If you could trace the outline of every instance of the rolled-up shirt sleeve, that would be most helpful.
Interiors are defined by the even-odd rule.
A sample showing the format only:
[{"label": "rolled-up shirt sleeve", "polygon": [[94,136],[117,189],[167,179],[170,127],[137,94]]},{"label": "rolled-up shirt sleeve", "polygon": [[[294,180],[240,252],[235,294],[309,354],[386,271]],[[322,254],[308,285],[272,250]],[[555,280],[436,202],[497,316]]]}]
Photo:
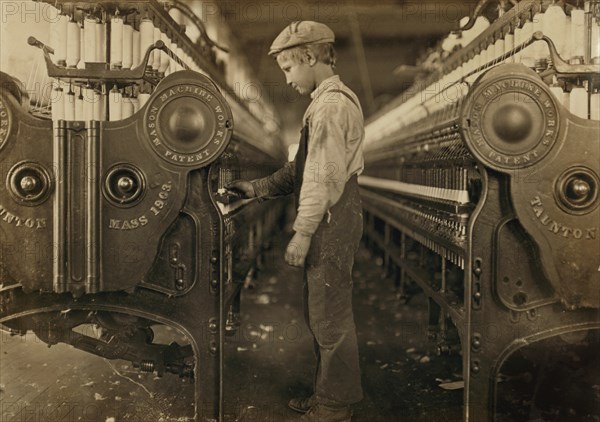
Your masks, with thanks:
[{"label": "rolled-up shirt sleeve", "polygon": [[299,201],[298,213],[293,228],[297,232],[307,235],[313,235],[327,211],[338,202],[344,190],[345,184],[348,178],[346,159],[346,144],[348,121],[348,109],[340,101],[328,104],[323,104],[311,120],[309,128],[309,139],[307,155]]}]

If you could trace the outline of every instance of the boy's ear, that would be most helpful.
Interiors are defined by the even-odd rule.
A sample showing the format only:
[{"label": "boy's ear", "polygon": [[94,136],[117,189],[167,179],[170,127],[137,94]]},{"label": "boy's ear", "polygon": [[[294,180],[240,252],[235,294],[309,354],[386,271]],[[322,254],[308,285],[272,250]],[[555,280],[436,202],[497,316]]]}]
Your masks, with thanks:
[{"label": "boy's ear", "polygon": [[313,66],[317,63],[317,59],[313,51],[308,48],[305,51],[305,55],[306,63],[310,66],[312,67]]}]

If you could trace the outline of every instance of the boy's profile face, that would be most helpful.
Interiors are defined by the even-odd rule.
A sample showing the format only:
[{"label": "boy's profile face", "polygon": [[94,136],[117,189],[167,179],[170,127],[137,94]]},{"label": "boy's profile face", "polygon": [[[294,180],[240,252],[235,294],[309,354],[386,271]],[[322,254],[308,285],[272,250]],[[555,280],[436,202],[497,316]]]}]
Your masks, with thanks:
[{"label": "boy's profile face", "polygon": [[284,54],[277,55],[277,62],[280,68],[283,72],[286,78],[286,83],[289,85],[302,95],[310,94],[316,87],[314,73],[314,69],[310,64],[310,59],[307,61],[302,61]]}]

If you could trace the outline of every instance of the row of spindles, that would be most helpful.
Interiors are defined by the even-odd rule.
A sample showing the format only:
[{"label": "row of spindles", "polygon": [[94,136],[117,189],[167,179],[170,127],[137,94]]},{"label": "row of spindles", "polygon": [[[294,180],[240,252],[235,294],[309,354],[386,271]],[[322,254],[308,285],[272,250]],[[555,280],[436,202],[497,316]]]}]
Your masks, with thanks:
[{"label": "row of spindles", "polygon": [[433,167],[425,168],[419,168],[403,167],[398,170],[399,174],[399,180],[403,182],[421,186],[421,191],[428,196],[450,201],[464,203],[468,202],[468,178],[467,169],[462,167],[440,168]]},{"label": "row of spindles", "polygon": [[[543,41],[538,41],[516,54],[508,54],[516,47],[529,39],[535,31],[542,31],[554,42],[561,57],[572,64],[586,64],[586,45],[590,48],[589,62],[600,65],[600,22],[594,18],[589,20],[584,9],[571,9],[570,16],[566,14],[562,5],[552,4],[543,12],[533,14],[513,24],[494,39],[488,38],[486,46],[482,46],[480,51],[430,85],[423,86],[421,91],[410,98],[394,112],[394,120],[377,129],[383,134],[394,132],[459,101],[469,93],[469,86],[485,70],[484,66],[502,63],[519,63],[534,69],[542,63],[550,64],[551,60],[547,44]],[[585,80],[576,79],[566,84],[553,83],[550,88],[561,104],[575,115],[585,119],[600,120],[600,92],[597,86],[592,86]],[[491,25],[485,17],[479,16],[471,29],[462,32],[461,38],[452,34],[444,41],[443,48],[451,52],[457,43],[465,47],[472,42]],[[586,38],[588,28],[592,35],[590,39]],[[464,25],[469,18],[464,18],[460,23]]]},{"label": "row of spindles", "polygon": [[452,216],[446,213],[442,213],[433,208],[426,207],[420,208],[407,207],[403,209],[393,209],[393,212],[398,213],[400,217],[408,220],[412,222],[418,221],[419,227],[429,232],[430,235],[423,234],[419,231],[414,231],[409,235],[415,240],[447,260],[464,269],[464,256],[440,243],[436,238],[445,238],[453,243],[464,244],[466,240],[468,220],[465,215],[460,215]]},{"label": "row of spindles", "polygon": [[[193,60],[148,18],[142,18],[136,28],[133,22],[128,22],[117,13],[104,21],[95,16],[90,15],[79,21],[75,20],[72,16],[60,15],[50,23],[50,39],[49,44],[54,50],[53,59],[54,63],[62,67],[84,69],[87,63],[107,63],[111,69],[131,69],[140,65],[148,48],[161,39],[169,49],[191,68],[195,67]],[[164,52],[159,50],[155,50],[150,54],[147,64],[147,68],[165,75],[184,68]],[[107,33],[110,29],[110,43],[107,42]]]},{"label": "row of spindles", "polygon": [[[539,11],[515,22],[501,34],[495,34],[495,39],[487,38],[487,45],[482,46],[479,52],[445,75],[439,80],[424,88],[423,93],[406,101],[411,103],[406,112],[401,113],[405,125],[422,117],[418,105],[420,104],[431,114],[459,100],[470,92],[468,87],[489,66],[501,63],[520,63],[532,69],[540,69],[551,65],[552,61],[548,45],[543,41],[537,41],[517,53],[509,54],[513,49],[530,39],[535,31],[541,31],[553,41],[560,56],[570,64],[597,64],[600,72],[600,20],[594,17],[588,18],[588,12],[581,8],[574,8],[567,14],[563,6],[555,3],[548,6],[545,11]],[[598,86],[592,86],[584,79],[575,79],[565,83],[556,82],[549,87],[561,104],[573,114],[585,119],[600,120],[600,92]],[[463,32],[461,38],[453,37],[453,42],[465,46],[472,42],[491,25],[486,18],[480,15],[471,29]],[[451,42],[443,47],[450,50],[455,45]],[[591,9],[590,2],[586,2],[586,8]],[[467,22],[463,19],[462,24]]]},{"label": "row of spindles", "polygon": [[[44,13],[52,18],[48,19],[49,39],[43,37],[39,39],[53,49],[50,57],[55,65],[68,69],[101,70],[110,82],[97,83],[91,80],[104,107],[104,112],[94,114],[106,120],[118,120],[119,114],[125,118],[129,115],[130,103],[135,104],[136,96],[129,95],[123,90],[124,80],[128,76],[121,73],[114,73],[114,80],[110,75],[110,71],[138,69],[144,60],[146,65],[144,71],[156,80],[186,68],[206,75],[218,67],[212,52],[189,49],[197,42],[194,30],[200,35],[194,24],[175,7],[169,9],[167,20],[171,19],[185,31],[174,33],[162,24],[164,16],[155,15],[151,7],[147,9],[136,3],[115,3],[102,10],[94,6],[94,10],[80,10],[81,4],[64,2],[58,6],[46,5],[50,10]],[[257,82],[252,73],[251,66],[239,58],[240,54],[222,53],[224,60],[220,75],[222,88],[232,88],[234,95],[263,126],[270,133],[276,132],[278,126],[274,110],[262,93],[261,84]],[[55,105],[45,97],[41,98],[41,106],[35,109],[45,115],[52,106],[52,116],[71,116],[71,109],[65,112],[64,105],[71,103],[58,101]],[[70,99],[69,92],[57,80],[51,98]],[[159,40],[165,44],[170,53],[154,49],[145,62],[145,54]],[[73,79],[64,79],[70,83],[77,83],[90,78],[82,75]],[[220,23],[209,22],[208,17],[205,22],[207,31]],[[227,47],[230,40],[219,40],[212,39]],[[34,84],[44,87],[49,85],[44,81]],[[116,91],[111,88],[113,83],[119,85]],[[152,93],[151,87],[145,87],[145,91]],[[80,94],[73,90],[77,99]],[[135,7],[135,13],[129,13]]]},{"label": "row of spindles", "polygon": [[[500,34],[494,34],[494,39],[487,39],[477,55],[473,56],[473,62],[468,65],[469,72],[508,53],[514,48],[529,40],[536,31],[540,31],[552,40],[561,58],[571,64],[600,63],[600,21],[592,16],[588,19],[590,12],[580,8],[573,8],[568,15],[560,4],[554,3],[547,8],[517,19]],[[545,41],[538,41],[523,50],[507,58],[504,62],[512,62],[521,63],[532,68],[538,67],[551,62],[550,52]],[[480,15],[472,28],[463,32],[459,38],[454,36],[444,48],[449,49],[458,43],[465,47],[473,41],[490,26],[486,18]],[[586,9],[591,9],[591,1],[586,3]],[[462,18],[461,24],[466,23],[466,18]],[[588,40],[588,28],[591,35]],[[588,49],[590,54],[585,54]]]},{"label": "row of spindles", "polygon": [[[50,38],[49,45],[54,51],[52,58],[54,63],[58,66],[75,69],[86,69],[86,63],[107,63],[110,70],[124,70],[136,68],[141,64],[147,49],[160,39],[185,63],[194,70],[200,70],[193,60],[148,18],[142,18],[137,26],[126,18],[117,13],[103,20],[93,15],[88,15],[78,21],[72,16],[58,13],[56,18],[50,23]],[[112,87],[101,84],[94,87],[76,86],[54,79],[51,100],[52,120],[108,120],[113,121],[128,118],[140,109],[151,95],[145,92],[139,92],[138,85],[134,84],[127,88]],[[183,69],[182,65],[162,51],[156,49],[150,53],[146,69],[165,75]]]},{"label": "row of spindles", "polygon": [[[117,10],[114,14],[95,15],[91,14],[77,18],[56,11],[56,18],[51,20],[49,46],[55,51],[51,56],[53,61],[57,66],[74,69],[85,69],[87,64],[104,63],[109,70],[124,70],[136,68],[143,62],[146,50],[160,40],[186,65],[191,69],[201,73],[205,73],[187,53],[167,36],[150,18],[132,19],[128,16],[121,16]],[[124,119],[129,115],[130,103],[136,104],[137,97],[127,96],[122,89],[113,90],[109,85],[104,93],[96,89],[95,95],[100,98],[99,103],[104,105],[105,112],[97,111],[94,115],[104,120],[119,120],[119,116]],[[163,51],[156,49],[150,53],[145,71],[152,71],[159,77],[166,76],[173,72],[184,69],[183,65]],[[71,116],[69,91],[56,81],[52,97],[52,115],[68,118]],[[245,92],[249,86],[259,86],[254,84],[238,70],[230,69],[225,74],[235,78],[225,78],[227,82]],[[249,112],[261,120],[265,119],[265,103],[259,99],[253,99],[247,102]]]},{"label": "row of spindles", "polygon": [[51,100],[52,121],[64,120],[71,121],[107,120],[114,121],[125,119],[133,115],[148,101],[150,94],[142,92],[136,92],[132,89],[119,89],[115,86],[107,92],[104,85],[100,89],[89,86],[75,86],[55,80]]}]

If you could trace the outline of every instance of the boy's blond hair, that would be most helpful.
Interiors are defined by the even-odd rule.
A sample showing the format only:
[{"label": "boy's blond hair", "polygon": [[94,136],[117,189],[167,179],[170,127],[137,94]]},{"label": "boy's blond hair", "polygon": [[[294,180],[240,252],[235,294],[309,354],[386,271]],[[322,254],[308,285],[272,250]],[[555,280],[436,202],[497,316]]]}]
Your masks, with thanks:
[{"label": "boy's blond hair", "polygon": [[333,68],[335,68],[336,60],[336,55],[333,43],[319,43],[315,44],[302,45],[283,50],[275,56],[288,59],[292,59],[300,62],[304,62],[306,57],[305,53],[308,49],[314,54],[317,61],[329,65]]}]

